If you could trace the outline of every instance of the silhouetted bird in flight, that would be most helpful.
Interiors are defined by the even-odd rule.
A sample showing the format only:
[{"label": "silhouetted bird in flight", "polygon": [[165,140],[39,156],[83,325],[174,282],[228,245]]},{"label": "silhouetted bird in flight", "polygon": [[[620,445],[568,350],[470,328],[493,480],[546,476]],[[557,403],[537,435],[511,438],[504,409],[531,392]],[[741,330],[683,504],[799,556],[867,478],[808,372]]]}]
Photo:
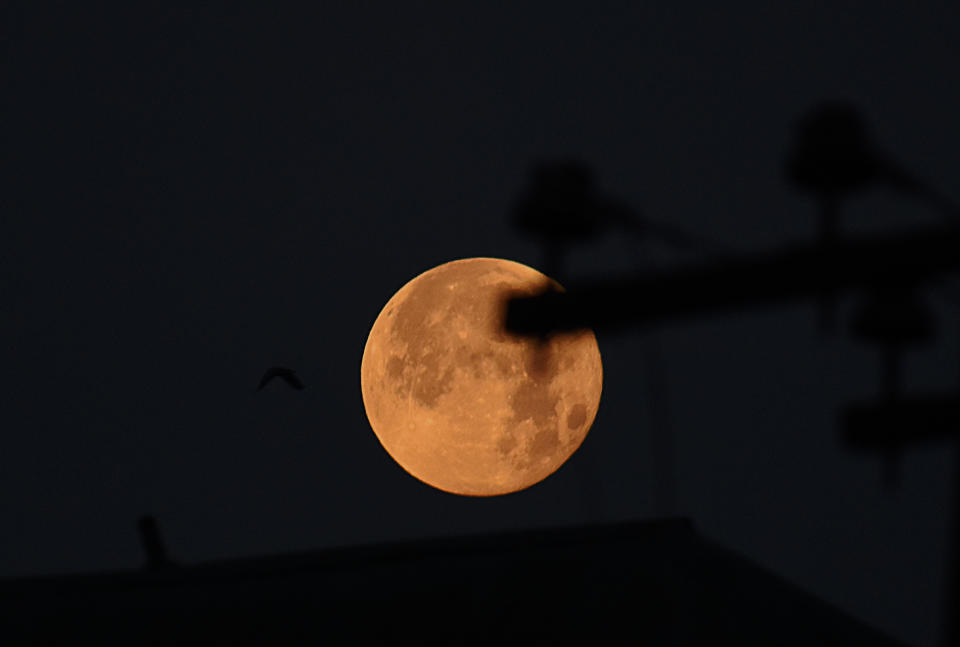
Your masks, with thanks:
[{"label": "silhouetted bird in flight", "polygon": [[297,390],[303,390],[305,387],[301,380],[296,376],[295,370],[283,367],[272,367],[265,372],[256,391],[262,390],[269,382],[275,378],[280,378],[286,382],[289,386]]}]

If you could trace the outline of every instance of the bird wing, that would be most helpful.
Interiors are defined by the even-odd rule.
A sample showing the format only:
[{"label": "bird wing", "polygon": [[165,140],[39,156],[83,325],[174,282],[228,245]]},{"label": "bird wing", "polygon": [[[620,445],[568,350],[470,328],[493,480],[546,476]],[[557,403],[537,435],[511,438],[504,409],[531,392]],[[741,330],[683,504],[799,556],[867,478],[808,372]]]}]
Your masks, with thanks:
[{"label": "bird wing", "polygon": [[284,376],[285,374],[292,373],[292,370],[281,367],[271,367],[263,375],[257,389],[258,391],[262,389],[274,378],[278,376]]},{"label": "bird wing", "polygon": [[293,371],[288,371],[290,372],[285,372],[280,375],[290,386],[298,390],[303,390],[305,387],[301,380],[297,377]]},{"label": "bird wing", "polygon": [[257,392],[261,390],[272,380],[275,375],[272,371],[267,371],[261,379],[257,388]]}]

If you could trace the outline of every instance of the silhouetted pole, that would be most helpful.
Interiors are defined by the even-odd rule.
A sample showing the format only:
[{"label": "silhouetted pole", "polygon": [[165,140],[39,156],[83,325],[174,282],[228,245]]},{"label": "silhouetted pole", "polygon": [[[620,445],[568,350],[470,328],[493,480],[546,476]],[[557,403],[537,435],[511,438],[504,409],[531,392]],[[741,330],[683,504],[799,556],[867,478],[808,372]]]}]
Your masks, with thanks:
[{"label": "silhouetted pole", "polygon": [[[507,304],[506,327],[515,333],[536,336],[565,331],[654,325],[668,320],[819,297],[848,289],[892,290],[910,294],[917,284],[960,267],[960,228],[948,226],[852,238],[839,238],[832,244],[795,245],[771,252],[733,257],[713,263],[701,263],[676,270],[650,271],[618,279],[571,284],[567,293],[549,293],[513,299]],[[921,402],[898,395],[899,358],[896,343],[885,348],[881,388],[885,396],[880,404],[847,411],[847,433],[849,442],[871,444],[887,456],[887,477],[896,475],[889,468],[900,446],[913,445],[924,437],[957,433],[960,428],[960,406],[955,395]],[[955,474],[952,576],[947,599],[947,644],[960,646],[960,502],[960,474]],[[960,472],[960,451],[958,447],[956,471]],[[918,323],[907,321],[907,328]]]},{"label": "silhouetted pole", "polygon": [[[871,291],[859,305],[854,314],[851,328],[854,337],[880,347],[881,359],[880,401],[895,410],[901,395],[901,360],[903,352],[910,346],[915,346],[931,341],[934,336],[934,325],[933,316],[913,285],[893,284]],[[888,444],[883,450],[885,458],[884,483],[888,491],[897,484],[899,473],[899,455],[902,448],[895,444]]]},{"label": "silhouetted pole", "polygon": [[[953,476],[953,516],[950,530],[952,543],[952,550],[948,552],[948,559],[952,561],[947,566],[952,577],[948,577],[945,611],[946,624],[945,633],[945,644],[954,647],[960,647],[960,438],[954,438],[955,454]],[[954,402],[960,410],[960,396]],[[958,362],[958,380],[960,380],[960,362]],[[960,429],[960,420],[953,428]]]},{"label": "silhouetted pole", "polygon": [[[838,239],[839,202],[832,198],[826,198],[822,200],[820,226],[820,243],[825,251],[831,251]],[[829,285],[823,285],[820,300],[820,322],[821,330],[825,332],[833,332],[836,325],[836,295]],[[829,283],[829,279],[825,282]]]},{"label": "silhouetted pole", "polygon": [[948,559],[952,562],[947,565],[949,570],[945,608],[946,627],[945,632],[946,637],[945,644],[955,647],[960,647],[960,441],[955,439],[955,453],[953,479],[953,516],[950,531],[952,535],[952,550],[948,552]]}]

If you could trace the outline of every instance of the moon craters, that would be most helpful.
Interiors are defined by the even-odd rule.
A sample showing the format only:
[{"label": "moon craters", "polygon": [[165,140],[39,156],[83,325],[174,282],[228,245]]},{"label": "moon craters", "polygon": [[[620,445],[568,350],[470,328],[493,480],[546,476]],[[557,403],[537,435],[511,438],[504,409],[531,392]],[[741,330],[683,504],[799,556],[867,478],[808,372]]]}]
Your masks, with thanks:
[{"label": "moon craters", "polygon": [[573,430],[579,429],[583,425],[586,420],[587,415],[586,410],[586,405],[579,403],[574,405],[567,416],[567,425],[568,429]]},{"label": "moon craters", "polygon": [[361,387],[368,418],[383,447],[411,474],[440,490],[483,497],[519,490],[538,482],[556,470],[582,442],[596,415],[601,392],[602,368],[594,334],[585,332],[539,340],[514,336],[503,329],[504,302],[511,296],[533,293],[552,283],[547,277],[525,266],[501,259],[458,260],[427,271],[406,284],[389,300],[369,333],[361,368]]}]

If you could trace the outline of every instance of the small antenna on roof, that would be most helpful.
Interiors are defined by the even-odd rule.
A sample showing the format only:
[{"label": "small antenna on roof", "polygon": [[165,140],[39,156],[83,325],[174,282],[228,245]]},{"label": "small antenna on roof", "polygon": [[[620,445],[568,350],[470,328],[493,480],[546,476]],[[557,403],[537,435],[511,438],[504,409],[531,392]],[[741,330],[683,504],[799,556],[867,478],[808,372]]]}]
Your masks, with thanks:
[{"label": "small antenna on roof", "polygon": [[169,558],[162,540],[157,522],[153,516],[145,515],[138,520],[138,527],[142,546],[146,555],[144,568],[150,570],[157,570],[172,567],[173,563]]}]

